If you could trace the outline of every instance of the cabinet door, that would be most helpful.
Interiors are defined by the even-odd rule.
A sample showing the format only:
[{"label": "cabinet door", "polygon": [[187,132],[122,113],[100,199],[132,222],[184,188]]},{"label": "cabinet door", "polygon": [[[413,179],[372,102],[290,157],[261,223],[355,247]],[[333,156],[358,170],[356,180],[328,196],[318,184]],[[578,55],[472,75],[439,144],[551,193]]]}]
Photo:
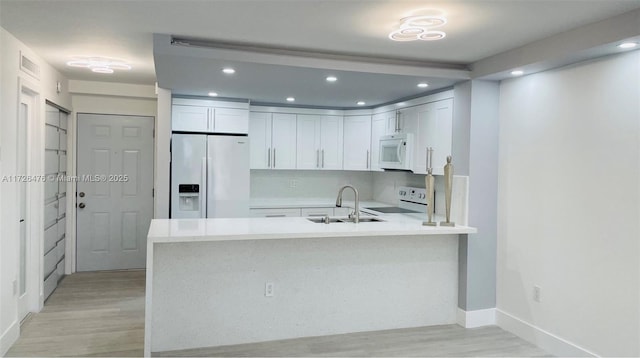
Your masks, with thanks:
[{"label": "cabinet door", "polygon": [[373,116],[372,120],[371,139],[371,148],[370,167],[372,171],[382,171],[379,166],[379,143],[381,137],[387,134],[387,118],[386,114],[378,114]]},{"label": "cabinet door", "polygon": [[262,209],[250,209],[250,217],[264,217],[268,218],[285,217],[300,217],[301,212],[299,208],[266,208]]},{"label": "cabinet door", "polygon": [[320,152],[320,126],[321,116],[315,115],[297,115],[297,169],[318,169],[321,167]]},{"label": "cabinet door", "polygon": [[397,111],[391,111],[383,114],[386,122],[385,134],[392,134],[399,133],[401,128],[401,123],[399,117],[398,119]]},{"label": "cabinet door", "polygon": [[60,149],[59,148],[59,132],[57,127],[49,125],[45,125],[45,149],[56,150]]},{"label": "cabinet door", "polygon": [[326,207],[324,208],[301,208],[301,216],[304,217],[318,217],[333,216],[334,214],[334,208],[330,207]]},{"label": "cabinet door", "polygon": [[266,169],[271,167],[271,150],[272,122],[270,113],[251,112],[249,122],[249,134],[250,156],[250,169]]},{"label": "cabinet door", "polygon": [[209,108],[205,107],[192,106],[174,105],[172,108],[172,130],[175,131],[204,132],[209,132]]},{"label": "cabinet door", "polygon": [[371,116],[353,116],[344,118],[344,127],[343,164],[344,170],[369,170],[371,165]]},{"label": "cabinet door", "polygon": [[399,127],[400,133],[410,133],[415,135],[418,131],[418,111],[417,107],[412,107],[410,108],[406,108],[399,111],[400,113],[398,120],[399,120]]},{"label": "cabinet door", "polygon": [[343,116],[322,116],[320,123],[320,168],[327,170],[343,170]]},{"label": "cabinet door", "polygon": [[419,126],[416,141],[416,149],[414,166],[416,173],[426,173],[426,154],[427,148],[431,147],[434,149],[433,156],[433,174],[443,175],[444,171],[443,169],[446,162],[446,157],[451,155],[452,145],[453,103],[453,99],[449,99],[431,103],[418,107]]},{"label": "cabinet door", "polygon": [[246,134],[249,130],[249,111],[245,109],[221,108],[212,109],[214,114],[213,117],[213,131],[217,133],[233,133]]},{"label": "cabinet door", "polygon": [[296,127],[297,123],[295,114],[288,114],[274,113],[272,116],[272,142],[271,160],[272,168],[277,169],[296,169]]}]

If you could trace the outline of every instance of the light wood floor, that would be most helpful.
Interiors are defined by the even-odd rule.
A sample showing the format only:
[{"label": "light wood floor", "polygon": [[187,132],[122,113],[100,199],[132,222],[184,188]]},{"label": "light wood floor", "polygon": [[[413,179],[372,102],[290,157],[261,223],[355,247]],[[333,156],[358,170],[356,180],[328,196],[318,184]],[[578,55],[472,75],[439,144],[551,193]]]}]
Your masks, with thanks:
[{"label": "light wood floor", "polygon": [[[144,271],[120,271],[114,272],[80,273],[67,276],[47,302],[42,312],[34,315],[23,324],[20,338],[10,350],[7,356],[142,356],[144,335]],[[513,335],[494,326],[475,329],[465,329],[455,325],[440,326],[293,339],[287,340],[159,353],[163,356],[298,356],[352,356],[359,357],[382,356],[500,356],[519,357],[548,356],[545,352]]]}]

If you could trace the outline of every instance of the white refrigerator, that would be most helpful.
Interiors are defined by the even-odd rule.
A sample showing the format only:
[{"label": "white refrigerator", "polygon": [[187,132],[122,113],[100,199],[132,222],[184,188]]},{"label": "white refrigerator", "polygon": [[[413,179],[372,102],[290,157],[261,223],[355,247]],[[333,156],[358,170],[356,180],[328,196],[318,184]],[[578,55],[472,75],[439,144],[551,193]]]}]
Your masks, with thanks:
[{"label": "white refrigerator", "polygon": [[222,218],[249,217],[249,188],[250,184],[249,155],[249,144],[247,136],[212,135],[200,134],[173,134],[171,146],[171,218]]}]

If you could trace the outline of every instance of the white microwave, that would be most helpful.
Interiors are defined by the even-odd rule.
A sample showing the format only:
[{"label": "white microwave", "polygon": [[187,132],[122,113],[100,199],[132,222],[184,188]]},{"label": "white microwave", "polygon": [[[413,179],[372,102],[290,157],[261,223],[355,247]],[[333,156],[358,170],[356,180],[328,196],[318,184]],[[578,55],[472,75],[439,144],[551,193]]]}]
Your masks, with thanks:
[{"label": "white microwave", "polygon": [[408,134],[398,134],[383,136],[380,138],[379,145],[379,167],[382,169],[405,170],[412,170],[413,137],[413,134],[406,133]]}]

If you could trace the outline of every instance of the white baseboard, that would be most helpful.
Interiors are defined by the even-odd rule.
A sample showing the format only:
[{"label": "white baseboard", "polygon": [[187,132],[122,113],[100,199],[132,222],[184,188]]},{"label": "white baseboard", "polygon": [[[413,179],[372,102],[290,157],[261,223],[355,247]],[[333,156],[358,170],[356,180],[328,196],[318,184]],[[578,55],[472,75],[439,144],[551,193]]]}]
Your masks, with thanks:
[{"label": "white baseboard", "polygon": [[19,322],[16,320],[4,331],[0,337],[0,357],[4,357],[12,345],[16,342],[19,337],[20,333],[20,329]]},{"label": "white baseboard", "polygon": [[485,309],[481,310],[465,311],[459,308],[458,307],[456,320],[458,325],[467,328],[472,328],[484,326],[495,325],[496,321],[495,308]]},{"label": "white baseboard", "polygon": [[552,355],[562,357],[598,357],[598,355],[592,352],[527,322],[501,310],[496,309],[496,322],[499,327],[520,337],[534,344]]}]

